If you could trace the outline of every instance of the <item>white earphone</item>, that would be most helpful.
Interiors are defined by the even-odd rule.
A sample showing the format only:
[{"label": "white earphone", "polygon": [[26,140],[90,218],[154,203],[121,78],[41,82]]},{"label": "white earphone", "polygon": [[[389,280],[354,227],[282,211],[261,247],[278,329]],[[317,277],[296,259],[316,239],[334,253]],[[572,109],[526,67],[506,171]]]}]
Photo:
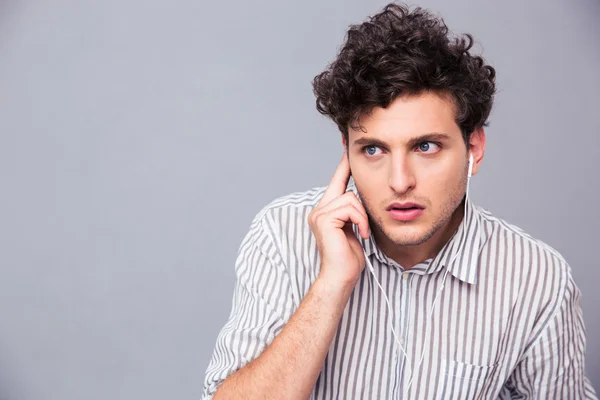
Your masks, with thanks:
[{"label": "white earphone", "polygon": [[473,156],[470,152],[469,159],[468,176],[469,180],[472,175],[472,170],[474,161]]},{"label": "white earphone", "polygon": [[[365,256],[366,264],[371,272],[386,301],[388,307],[389,315],[393,315],[392,312],[389,300],[384,290],[376,277],[374,269],[365,251]],[[465,214],[464,218],[466,218],[466,205],[468,197],[470,179],[472,176],[472,172],[474,160],[471,153],[469,157],[465,205]],[[437,293],[432,304],[429,315],[428,320],[432,317],[435,305],[439,296],[444,288],[447,275],[449,271],[446,265],[446,271],[442,279],[442,282],[440,288]],[[412,365],[410,358],[407,354],[399,339],[390,318],[390,320],[392,333],[396,341],[402,352],[408,361],[408,366]],[[411,366],[410,377],[406,390],[407,393],[414,379],[414,373]],[[425,344],[423,350],[415,370],[419,369],[423,360],[425,352]],[[460,249],[457,249],[455,253],[448,264],[452,264],[458,255]],[[428,330],[426,330],[426,335],[423,343],[427,344],[427,336]]]},{"label": "white earphone", "polygon": [[467,185],[466,194],[468,197],[468,192],[470,179],[472,176],[473,165],[474,163],[473,155],[470,152],[469,159],[468,171],[467,180]]}]

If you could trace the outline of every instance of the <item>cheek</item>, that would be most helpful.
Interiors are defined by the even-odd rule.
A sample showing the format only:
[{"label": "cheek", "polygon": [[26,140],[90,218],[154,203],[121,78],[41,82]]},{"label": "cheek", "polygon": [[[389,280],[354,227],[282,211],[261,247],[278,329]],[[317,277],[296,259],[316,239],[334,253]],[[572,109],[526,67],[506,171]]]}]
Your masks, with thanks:
[{"label": "cheek", "polygon": [[432,182],[438,185],[446,186],[455,184],[461,180],[463,172],[462,163],[454,157],[447,157],[447,158],[434,163],[429,163],[426,165],[419,166],[419,178],[424,181]]},{"label": "cheek", "polygon": [[430,174],[426,178],[421,181],[421,187],[422,191],[430,200],[434,204],[442,205],[445,204],[458,196],[464,188],[462,182],[466,183],[466,176],[461,176],[462,172],[460,169],[455,167],[455,168]]},{"label": "cheek", "polygon": [[353,168],[351,171],[354,182],[361,195],[365,201],[372,205],[378,204],[382,201],[386,199],[385,192],[386,194],[385,188],[388,188],[386,177],[381,174],[375,173],[371,170],[367,168]]},{"label": "cheek", "polygon": [[353,166],[352,163],[350,167],[351,171],[351,174],[357,186],[365,190],[366,191],[380,189],[382,184],[386,183],[387,176],[380,171],[374,170],[367,166],[358,164]]},{"label": "cheek", "polygon": [[421,184],[421,186],[425,186],[431,189],[440,188],[445,188],[450,186],[454,186],[459,179],[458,175],[454,173],[450,173],[447,171],[436,171],[430,170],[422,174],[419,181]]},{"label": "cheek", "polygon": [[367,161],[362,156],[358,156],[354,157],[350,157],[350,161],[349,161],[351,173],[355,180],[361,180],[365,182],[383,182],[387,179],[388,171],[387,165],[385,164],[385,160]]}]

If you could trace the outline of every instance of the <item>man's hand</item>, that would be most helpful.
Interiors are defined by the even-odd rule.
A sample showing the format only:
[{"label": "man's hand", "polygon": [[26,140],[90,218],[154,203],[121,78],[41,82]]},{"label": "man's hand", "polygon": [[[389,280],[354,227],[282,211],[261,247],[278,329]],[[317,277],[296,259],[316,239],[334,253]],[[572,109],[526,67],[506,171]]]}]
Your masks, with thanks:
[{"label": "man's hand", "polygon": [[[309,224],[316,238],[321,260],[321,271],[297,309],[279,334],[261,355],[226,379],[217,390],[214,399],[244,398],[249,399],[284,399],[304,400],[310,397],[346,305],[365,265],[363,250],[352,229],[353,223],[358,225],[361,236],[368,238],[369,228],[366,212],[354,193],[344,193],[351,173],[345,152],[343,158],[317,207],[310,213]],[[255,301],[269,296],[247,296]],[[265,268],[261,264],[251,268]]]},{"label": "man's hand", "polygon": [[352,229],[352,224],[358,225],[360,235],[365,239],[369,237],[370,231],[367,214],[363,206],[354,193],[345,191],[350,177],[350,169],[347,154],[345,151],[342,158],[322,198],[316,208],[311,211],[308,218],[309,225],[315,237],[321,258],[321,270],[319,275],[330,283],[350,287],[355,285],[365,265],[364,252]]}]

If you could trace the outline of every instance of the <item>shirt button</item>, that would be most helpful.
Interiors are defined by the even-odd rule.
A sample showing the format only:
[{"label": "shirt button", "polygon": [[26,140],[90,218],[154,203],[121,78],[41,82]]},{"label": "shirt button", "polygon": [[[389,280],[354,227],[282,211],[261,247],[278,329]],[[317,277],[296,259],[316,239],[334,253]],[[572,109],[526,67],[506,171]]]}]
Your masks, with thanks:
[{"label": "shirt button", "polygon": [[401,346],[405,346],[404,345],[405,342],[403,338],[399,338],[399,342]]},{"label": "shirt button", "polygon": [[408,280],[409,276],[409,274],[410,273],[406,272],[402,274],[402,277],[404,280]]}]

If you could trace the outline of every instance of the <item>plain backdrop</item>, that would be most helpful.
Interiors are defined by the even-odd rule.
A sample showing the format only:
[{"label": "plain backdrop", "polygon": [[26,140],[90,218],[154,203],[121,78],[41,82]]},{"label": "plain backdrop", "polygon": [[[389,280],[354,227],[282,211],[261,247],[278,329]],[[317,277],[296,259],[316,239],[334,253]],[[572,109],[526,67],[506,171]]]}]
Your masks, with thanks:
[{"label": "plain backdrop", "polygon": [[[236,253],[254,215],[270,200],[285,194],[327,184],[342,152],[340,135],[333,123],[316,113],[311,81],[335,57],[348,26],[378,12],[387,2],[362,0],[248,1],[64,0],[1,0],[0,5],[0,396],[3,400],[198,399],[215,340],[230,311]],[[486,160],[471,185],[473,201],[556,248],[570,263],[581,292],[588,339],[587,372],[596,388],[600,390],[600,264],[598,260],[600,185],[600,3],[596,0],[547,0],[523,1],[423,0],[420,4],[442,15],[454,33],[472,32],[478,42],[476,48],[497,70],[498,95],[489,125]]]}]

